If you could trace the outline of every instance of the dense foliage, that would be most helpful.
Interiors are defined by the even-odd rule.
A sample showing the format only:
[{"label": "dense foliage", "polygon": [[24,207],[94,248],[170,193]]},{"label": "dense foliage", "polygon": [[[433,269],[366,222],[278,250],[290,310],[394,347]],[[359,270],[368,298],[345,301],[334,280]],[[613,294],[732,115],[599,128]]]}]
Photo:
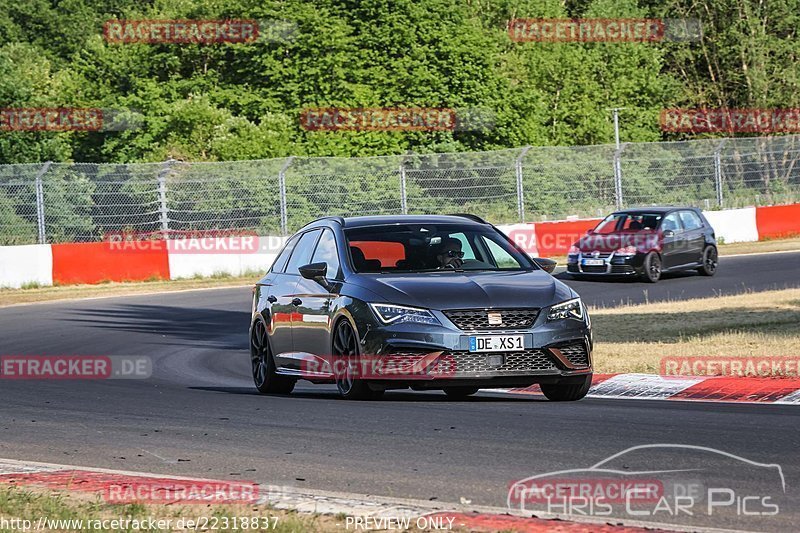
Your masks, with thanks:
[{"label": "dense foliage", "polygon": [[[596,144],[614,141],[609,107],[622,106],[622,139],[632,142],[675,138],[660,131],[657,115],[664,107],[797,107],[800,0],[567,0],[109,0],[0,0],[0,107],[96,107],[137,110],[144,118],[139,129],[116,132],[4,132],[0,137],[0,163],[71,160],[101,162],[161,161],[168,157],[194,161],[215,161],[303,155],[348,156],[487,150],[514,146]],[[704,37],[699,43],[515,43],[508,37],[506,21],[521,17],[646,17],[694,17],[703,21]],[[302,130],[298,118],[303,108],[322,106],[361,107],[393,106],[484,107],[497,113],[495,127],[487,131],[429,132],[323,132]],[[241,18],[271,21],[274,35],[250,44],[111,44],[103,38],[103,23],[110,19],[204,19]]]}]

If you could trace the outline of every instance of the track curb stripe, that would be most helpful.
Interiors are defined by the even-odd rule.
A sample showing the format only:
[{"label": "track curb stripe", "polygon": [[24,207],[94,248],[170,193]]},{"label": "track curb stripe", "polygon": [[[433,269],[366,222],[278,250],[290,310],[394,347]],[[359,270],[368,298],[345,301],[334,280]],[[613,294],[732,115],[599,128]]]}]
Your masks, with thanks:
[{"label": "track curb stripe", "polygon": [[[632,373],[628,374],[596,374],[593,378],[593,384],[587,396],[592,398],[719,402],[748,403],[772,403],[786,405],[800,405],[800,379],[788,378],[747,378],[720,376],[670,376]],[[541,395],[538,384],[530,387],[517,389],[498,389],[499,393]]]}]

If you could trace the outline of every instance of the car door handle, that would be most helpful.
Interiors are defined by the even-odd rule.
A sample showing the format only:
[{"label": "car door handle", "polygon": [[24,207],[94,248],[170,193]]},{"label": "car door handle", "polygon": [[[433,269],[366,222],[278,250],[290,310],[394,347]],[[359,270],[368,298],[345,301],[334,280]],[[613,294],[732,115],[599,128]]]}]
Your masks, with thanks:
[{"label": "car door handle", "polygon": [[271,303],[275,303],[279,300],[274,295],[270,295],[267,297],[267,301]]},{"label": "car door handle", "polygon": [[291,303],[295,306],[299,306],[302,304],[302,300],[301,300],[298,298],[294,298]]}]

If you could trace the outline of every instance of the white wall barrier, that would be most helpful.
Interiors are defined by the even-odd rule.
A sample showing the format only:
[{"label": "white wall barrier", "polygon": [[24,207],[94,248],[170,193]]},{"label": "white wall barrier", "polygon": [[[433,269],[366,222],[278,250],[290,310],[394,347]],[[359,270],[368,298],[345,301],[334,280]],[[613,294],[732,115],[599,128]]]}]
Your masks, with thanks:
[{"label": "white wall barrier", "polygon": [[759,234],[756,222],[756,207],[745,207],[747,208],[713,211],[704,211],[703,213],[714,229],[717,239],[722,238],[724,243],[759,241]]},{"label": "white wall barrier", "polygon": [[227,274],[238,277],[250,273],[266,273],[287,237],[273,236],[256,237],[252,236],[235,236],[233,237],[215,237],[195,239],[178,239],[171,241],[168,250],[169,269],[171,279],[191,278],[197,276],[208,277],[218,274]]},{"label": "white wall barrier", "polygon": [[9,288],[20,288],[27,284],[36,284],[49,286],[53,284],[52,265],[52,251],[50,245],[23,245],[19,246],[0,246],[0,287]]}]

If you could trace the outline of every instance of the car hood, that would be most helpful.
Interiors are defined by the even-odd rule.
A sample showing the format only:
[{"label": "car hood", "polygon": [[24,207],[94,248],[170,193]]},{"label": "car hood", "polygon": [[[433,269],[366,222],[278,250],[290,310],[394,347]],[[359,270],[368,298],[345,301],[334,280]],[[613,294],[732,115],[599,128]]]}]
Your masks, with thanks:
[{"label": "car hood", "polygon": [[660,235],[658,231],[643,230],[634,232],[621,232],[606,234],[589,234],[581,238],[575,245],[578,248],[584,253],[593,251],[606,252],[612,252],[624,247],[633,246],[640,251],[646,251],[658,248]]},{"label": "car hood", "polygon": [[354,276],[353,283],[374,293],[389,303],[440,310],[447,309],[482,308],[543,307],[576,297],[575,292],[543,270],[516,272],[433,272],[413,274],[361,274]]}]

